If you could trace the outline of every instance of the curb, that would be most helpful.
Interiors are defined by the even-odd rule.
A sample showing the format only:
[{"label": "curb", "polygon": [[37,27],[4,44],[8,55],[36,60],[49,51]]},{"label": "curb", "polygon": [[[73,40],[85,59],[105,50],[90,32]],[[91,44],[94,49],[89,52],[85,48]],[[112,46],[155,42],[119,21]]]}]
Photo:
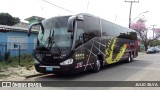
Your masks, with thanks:
[{"label": "curb", "polygon": [[32,75],[24,76],[26,79],[39,76],[40,76],[45,74],[39,73],[41,74],[36,74]]}]

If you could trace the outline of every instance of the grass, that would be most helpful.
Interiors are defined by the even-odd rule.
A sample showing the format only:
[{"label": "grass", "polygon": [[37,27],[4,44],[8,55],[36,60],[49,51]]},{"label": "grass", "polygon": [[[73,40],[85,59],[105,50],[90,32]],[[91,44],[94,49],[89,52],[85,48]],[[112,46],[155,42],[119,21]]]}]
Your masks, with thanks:
[{"label": "grass", "polygon": [[0,72],[2,72],[8,68],[8,64],[4,62],[0,62]]},{"label": "grass", "polygon": [[8,74],[0,74],[0,79],[5,78],[11,76]]},{"label": "grass", "polygon": [[3,62],[0,62],[0,72],[5,71],[3,70],[7,70],[8,67],[16,67],[21,66],[22,67],[26,67],[27,71],[28,70],[33,66],[34,60],[33,56],[31,55],[23,54],[25,55],[21,55],[20,58],[20,66],[19,63],[19,57],[18,56],[12,57],[10,57],[7,61]]}]

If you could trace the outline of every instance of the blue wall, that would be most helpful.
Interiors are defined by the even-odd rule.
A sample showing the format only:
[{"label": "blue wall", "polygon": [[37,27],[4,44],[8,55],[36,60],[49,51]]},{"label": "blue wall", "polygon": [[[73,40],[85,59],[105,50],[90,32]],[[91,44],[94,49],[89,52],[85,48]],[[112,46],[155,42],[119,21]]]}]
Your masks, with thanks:
[{"label": "blue wall", "polygon": [[1,57],[0,58],[3,59],[4,59],[4,54],[6,51],[10,51],[10,55],[13,56],[18,56],[19,54],[19,49],[9,49],[9,42],[11,41],[8,41],[8,37],[22,37],[27,38],[27,43],[24,43],[27,45],[27,49],[20,49],[21,55],[24,54],[32,54],[34,49],[35,44],[34,41],[37,37],[37,33],[32,33],[30,37],[27,36],[27,32],[13,31],[5,33],[0,32],[0,55]]},{"label": "blue wall", "polygon": [[4,33],[0,32],[0,42],[6,42],[7,40],[7,33]]}]

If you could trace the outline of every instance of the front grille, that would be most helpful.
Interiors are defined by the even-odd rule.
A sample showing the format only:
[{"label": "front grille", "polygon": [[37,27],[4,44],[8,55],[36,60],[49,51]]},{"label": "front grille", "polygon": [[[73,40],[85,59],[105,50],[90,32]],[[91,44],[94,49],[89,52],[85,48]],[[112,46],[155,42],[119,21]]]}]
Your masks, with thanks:
[{"label": "front grille", "polygon": [[36,59],[42,63],[40,64],[47,65],[59,65],[59,64],[65,56],[62,55],[56,52],[57,53],[53,52],[51,54],[51,51],[50,51],[45,48],[39,48],[34,51],[34,55],[35,59]]},{"label": "front grille", "polygon": [[44,54],[35,54],[36,59],[37,59],[41,61],[43,60],[44,56]]},{"label": "front grille", "polygon": [[52,65],[59,65],[60,61],[61,63],[62,58],[58,58],[60,57],[56,55],[52,56],[54,55],[49,55],[49,56],[46,54],[41,54],[37,53],[36,55],[35,53],[35,59],[37,59],[37,60],[42,62],[43,64]]}]

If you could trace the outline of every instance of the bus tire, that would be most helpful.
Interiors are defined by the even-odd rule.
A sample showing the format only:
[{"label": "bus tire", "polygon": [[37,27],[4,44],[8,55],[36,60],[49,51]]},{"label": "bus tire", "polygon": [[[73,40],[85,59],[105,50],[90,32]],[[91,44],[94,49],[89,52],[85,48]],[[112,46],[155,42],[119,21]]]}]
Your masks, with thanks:
[{"label": "bus tire", "polygon": [[133,55],[129,54],[127,59],[126,62],[129,63],[132,61],[132,56]]},{"label": "bus tire", "polygon": [[131,58],[131,62],[135,61],[134,60],[134,55],[132,53]]},{"label": "bus tire", "polygon": [[94,63],[93,72],[95,72],[96,73],[100,71],[101,65],[100,60],[97,59],[95,65]]}]

